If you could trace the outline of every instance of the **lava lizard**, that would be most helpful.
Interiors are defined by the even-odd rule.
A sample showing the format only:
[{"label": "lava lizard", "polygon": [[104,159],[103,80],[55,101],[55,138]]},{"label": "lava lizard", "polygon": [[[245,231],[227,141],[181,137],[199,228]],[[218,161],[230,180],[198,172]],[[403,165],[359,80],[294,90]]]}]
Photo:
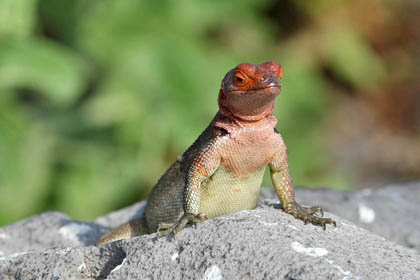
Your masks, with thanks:
[{"label": "lava lizard", "polygon": [[289,171],[286,147],[281,135],[275,128],[277,120],[273,113],[274,103],[281,90],[280,81],[283,75],[282,67],[273,61],[258,65],[244,63],[229,71],[223,79],[218,99],[219,111],[205,131],[200,136],[166,172],[159,180],[151,192],[143,215],[140,219],[128,222],[103,235],[97,244],[101,245],[118,240],[155,232],[160,236],[175,234],[184,228],[187,223],[194,224],[210,218],[256,207],[266,166],[269,166],[274,187],[284,211],[303,221],[326,228],[326,224],[336,225],[335,221],[329,218],[323,218],[323,210],[318,207],[303,207],[295,201],[292,179]]}]

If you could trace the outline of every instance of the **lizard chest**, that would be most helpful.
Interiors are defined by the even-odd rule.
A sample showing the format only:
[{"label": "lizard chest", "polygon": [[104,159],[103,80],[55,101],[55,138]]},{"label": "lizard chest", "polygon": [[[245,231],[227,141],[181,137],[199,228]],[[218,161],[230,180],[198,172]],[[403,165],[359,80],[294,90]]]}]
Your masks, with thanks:
[{"label": "lizard chest", "polygon": [[266,167],[272,157],[272,148],[273,142],[270,134],[262,132],[248,131],[232,139],[230,138],[221,145],[221,162],[215,173],[202,183],[201,188],[200,213],[204,213],[209,218],[236,212],[247,209],[252,209],[256,207],[263,178]]},{"label": "lizard chest", "polygon": [[202,183],[201,192],[200,208],[199,212],[205,214],[207,218],[210,218],[236,212],[247,209],[252,209],[256,207],[264,173],[266,167],[262,167],[246,177],[240,177],[234,176],[230,170],[223,166],[220,166],[214,174],[208,179]]}]

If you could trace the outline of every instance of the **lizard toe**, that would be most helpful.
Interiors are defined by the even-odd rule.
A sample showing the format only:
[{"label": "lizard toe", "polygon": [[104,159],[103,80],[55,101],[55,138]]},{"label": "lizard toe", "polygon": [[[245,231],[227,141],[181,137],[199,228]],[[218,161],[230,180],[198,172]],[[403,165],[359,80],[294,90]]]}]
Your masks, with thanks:
[{"label": "lizard toe", "polygon": [[199,214],[185,213],[174,223],[163,223],[159,224],[157,232],[158,232],[158,237],[162,237],[170,235],[172,233],[175,239],[175,235],[185,227],[187,223],[192,223],[194,227],[195,225],[196,227],[196,223],[201,222],[207,219],[205,215],[201,213]]},{"label": "lizard toe", "polygon": [[288,205],[288,207],[284,210],[288,213],[292,215],[296,218],[302,220],[305,224],[310,223],[314,225],[321,226],[325,231],[326,229],[326,225],[329,224],[334,225],[335,228],[336,226],[336,222],[330,218],[323,218],[324,213],[322,209],[319,207],[306,207],[302,206],[295,202],[295,203]]}]

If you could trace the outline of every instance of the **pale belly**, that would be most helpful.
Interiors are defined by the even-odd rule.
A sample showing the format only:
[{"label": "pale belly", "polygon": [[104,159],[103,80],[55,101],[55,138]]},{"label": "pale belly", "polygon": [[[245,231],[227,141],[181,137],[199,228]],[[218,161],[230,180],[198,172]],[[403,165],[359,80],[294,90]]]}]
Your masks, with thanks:
[{"label": "pale belly", "polygon": [[214,174],[207,180],[202,183],[200,205],[199,213],[205,214],[207,218],[210,218],[236,212],[247,209],[252,209],[256,207],[266,166],[261,167],[254,172],[246,175],[248,176],[236,176],[221,164]]}]

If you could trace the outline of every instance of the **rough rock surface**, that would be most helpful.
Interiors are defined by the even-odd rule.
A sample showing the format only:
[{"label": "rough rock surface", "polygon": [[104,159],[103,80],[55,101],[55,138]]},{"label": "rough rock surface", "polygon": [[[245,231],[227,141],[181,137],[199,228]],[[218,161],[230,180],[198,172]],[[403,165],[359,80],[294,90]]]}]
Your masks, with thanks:
[{"label": "rough rock surface", "polygon": [[[337,220],[337,228],[328,227],[326,231],[312,225],[306,225],[280,210],[276,200],[266,198],[256,210],[245,211],[209,220],[198,225],[196,229],[189,227],[178,234],[176,240],[168,238],[159,239],[153,234],[109,244],[100,248],[92,246],[99,236],[109,228],[141,214],[144,208],[143,202],[99,218],[94,222],[75,222],[62,213],[48,212],[5,227],[0,228],[0,279],[205,279],[420,279],[420,254],[412,249],[406,248],[357,226],[339,217],[325,213]],[[330,191],[298,191],[297,197],[307,204],[326,204],[325,208],[371,228],[384,236],[388,234],[397,242],[413,247],[406,240],[419,230],[418,210],[420,206],[419,190],[420,184],[411,184],[404,187],[390,187],[369,192],[345,193]],[[262,193],[268,198],[273,195],[267,190]],[[370,209],[374,212],[372,220],[372,213],[362,207]],[[404,233],[392,235],[399,231]]]},{"label": "rough rock surface", "polygon": [[[356,192],[341,192],[328,189],[319,189],[315,190],[303,189],[297,189],[296,194],[297,200],[307,205],[320,205],[323,209],[341,217],[351,221],[357,225],[384,237],[406,247],[416,249],[420,254],[420,182],[415,182],[411,183],[398,185],[390,185],[382,188],[374,189],[366,189]],[[275,198],[276,196],[272,188],[265,188],[262,193],[263,198]]]}]

